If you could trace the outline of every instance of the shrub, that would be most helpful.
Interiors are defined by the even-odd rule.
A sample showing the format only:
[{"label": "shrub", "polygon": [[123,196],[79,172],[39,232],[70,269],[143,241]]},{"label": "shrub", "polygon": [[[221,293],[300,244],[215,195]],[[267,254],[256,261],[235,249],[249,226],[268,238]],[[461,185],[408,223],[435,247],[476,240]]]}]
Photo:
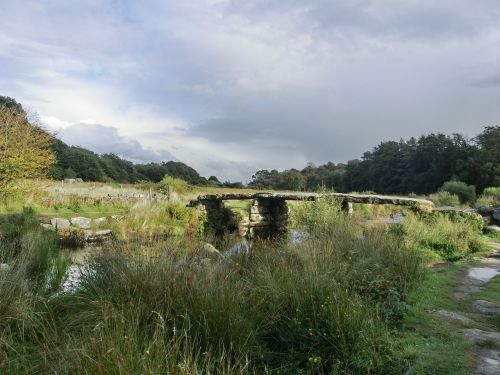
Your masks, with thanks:
[{"label": "shrub", "polygon": [[483,193],[479,198],[476,203],[476,206],[491,206],[496,207],[500,206],[500,187],[488,187],[484,189]]},{"label": "shrub", "polygon": [[341,217],[343,216],[341,212],[341,201],[333,196],[323,195],[318,200],[313,202],[311,201],[300,202],[292,206],[295,208],[291,210],[291,217],[290,219],[293,225],[299,227],[303,227],[311,231],[320,231],[324,227],[334,223]]},{"label": "shrub", "polygon": [[190,191],[191,189],[190,185],[185,181],[179,178],[177,178],[167,175],[166,174],[158,185],[160,191],[164,193],[168,193],[168,187],[170,186],[176,193],[180,194],[184,194]]},{"label": "shrub", "polygon": [[460,200],[458,196],[454,194],[452,194],[447,191],[439,191],[437,195],[438,195],[438,204],[441,206],[450,206],[455,207],[460,206]]},{"label": "shrub", "polygon": [[476,198],[475,186],[471,185],[467,185],[466,183],[459,181],[449,181],[444,183],[440,190],[440,191],[444,191],[454,195],[458,196],[462,204],[472,204],[475,202]]},{"label": "shrub", "polygon": [[471,215],[458,213],[450,213],[445,214],[436,212],[434,213],[423,214],[419,217],[412,215],[407,216],[406,220],[400,226],[392,228],[392,230],[402,230],[405,240],[409,246],[413,245],[430,251],[438,255],[443,259],[452,261],[460,259],[485,248],[485,243],[481,231],[483,224],[482,219],[477,215]]}]

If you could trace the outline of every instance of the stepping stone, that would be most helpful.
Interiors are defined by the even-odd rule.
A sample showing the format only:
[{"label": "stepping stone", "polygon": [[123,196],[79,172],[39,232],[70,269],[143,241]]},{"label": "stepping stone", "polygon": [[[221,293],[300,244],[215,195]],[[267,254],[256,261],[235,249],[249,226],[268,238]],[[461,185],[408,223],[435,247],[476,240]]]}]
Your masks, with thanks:
[{"label": "stepping stone", "polygon": [[59,230],[69,230],[70,226],[70,221],[66,219],[62,218],[52,218],[51,221],[51,225]]},{"label": "stepping stone", "polygon": [[430,313],[444,318],[444,319],[452,321],[457,321],[465,325],[474,323],[475,322],[471,319],[463,315],[459,314],[458,313],[446,310],[431,310]]},{"label": "stepping stone", "polygon": [[500,304],[496,304],[485,300],[478,300],[474,301],[470,309],[474,312],[486,315],[493,315],[500,314]]},{"label": "stepping stone", "polygon": [[40,224],[44,229],[53,231],[55,230],[55,226],[54,228],[51,224],[42,223]]},{"label": "stepping stone", "polygon": [[498,345],[500,345],[500,332],[494,332],[484,331],[480,329],[463,329],[462,332],[466,338],[475,343],[478,344],[485,341],[490,341],[494,342]]},{"label": "stepping stone", "polygon": [[477,365],[476,374],[481,375],[496,375],[500,374],[500,351],[494,350],[485,350],[487,349],[478,351],[478,358]]},{"label": "stepping stone", "polygon": [[101,224],[102,223],[107,221],[108,220],[104,217],[102,217],[94,219],[94,223],[97,225]]},{"label": "stepping stone", "polygon": [[71,224],[82,229],[89,229],[91,225],[91,219],[84,217],[74,217],[70,219]]}]

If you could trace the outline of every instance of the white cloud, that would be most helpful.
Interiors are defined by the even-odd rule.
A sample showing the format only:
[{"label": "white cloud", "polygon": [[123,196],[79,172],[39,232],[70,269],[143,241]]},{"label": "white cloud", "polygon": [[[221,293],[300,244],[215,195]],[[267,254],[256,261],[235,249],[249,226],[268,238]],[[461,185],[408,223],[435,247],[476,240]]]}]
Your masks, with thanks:
[{"label": "white cloud", "polygon": [[381,140],[410,136],[432,131],[478,133],[483,125],[499,122],[500,112],[498,105],[500,47],[500,4],[494,0],[475,2],[464,0],[423,1],[369,0],[289,0],[194,0],[189,2],[148,0],[140,3],[90,0],[80,4],[59,0],[44,2],[26,0],[21,2],[0,3],[3,16],[0,34],[1,95],[10,95],[38,113],[46,124],[63,132],[79,125],[89,144],[99,144],[98,133],[93,127],[82,127],[84,123],[116,129],[114,137],[136,141],[131,149],[143,149],[141,156],[170,155],[193,166],[206,175],[214,174],[223,179],[248,179],[253,169],[301,167],[306,162],[344,161],[358,156]]}]

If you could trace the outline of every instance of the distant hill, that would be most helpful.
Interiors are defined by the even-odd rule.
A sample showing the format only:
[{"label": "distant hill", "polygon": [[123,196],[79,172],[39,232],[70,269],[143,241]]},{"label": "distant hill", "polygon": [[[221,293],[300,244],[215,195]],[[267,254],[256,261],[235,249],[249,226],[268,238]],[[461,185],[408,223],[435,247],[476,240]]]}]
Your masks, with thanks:
[{"label": "distant hill", "polygon": [[132,183],[143,180],[155,182],[158,182],[167,174],[174,177],[180,178],[191,184],[199,185],[207,183],[207,180],[203,177],[193,168],[181,162],[171,161],[159,163],[135,164],[120,157],[112,153],[99,155],[87,149],[76,146],[70,146],[58,139],[55,139],[54,148],[57,158],[57,162],[50,168],[50,177],[55,179],[74,178],[80,178],[86,181],[111,182]]}]

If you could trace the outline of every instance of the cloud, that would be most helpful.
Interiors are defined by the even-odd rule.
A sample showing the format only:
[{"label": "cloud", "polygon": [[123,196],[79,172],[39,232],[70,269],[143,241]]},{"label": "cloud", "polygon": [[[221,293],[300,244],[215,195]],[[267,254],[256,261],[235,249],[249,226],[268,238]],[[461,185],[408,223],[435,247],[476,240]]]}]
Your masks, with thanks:
[{"label": "cloud", "polygon": [[473,86],[480,88],[493,88],[500,87],[500,75],[493,75],[495,76],[491,76],[477,80],[472,83]]},{"label": "cloud", "polygon": [[[247,180],[257,168],[301,168],[307,162],[341,162],[357,157],[380,141],[418,135],[429,132],[461,132],[471,136],[480,132],[483,125],[497,122],[500,117],[497,94],[500,53],[500,3],[495,0],[476,2],[465,0],[420,1],[376,0],[202,0],[182,1],[146,0],[140,3],[90,0],[83,5],[61,0],[46,2],[28,0],[0,4],[3,16],[0,37],[1,94],[12,96],[62,129],[73,142],[84,142],[99,152],[116,152],[138,160],[173,157],[195,167],[205,176],[216,175],[221,179]],[[81,119],[92,119],[95,126],[81,123]],[[107,142],[100,139],[105,133]]]},{"label": "cloud", "polygon": [[137,163],[144,163],[152,161],[160,162],[172,160],[176,159],[166,150],[158,152],[144,147],[137,141],[120,135],[116,128],[93,123],[79,123],[65,127],[57,133],[57,137],[63,141],[71,145],[75,145],[87,148],[99,154],[112,153]]}]

